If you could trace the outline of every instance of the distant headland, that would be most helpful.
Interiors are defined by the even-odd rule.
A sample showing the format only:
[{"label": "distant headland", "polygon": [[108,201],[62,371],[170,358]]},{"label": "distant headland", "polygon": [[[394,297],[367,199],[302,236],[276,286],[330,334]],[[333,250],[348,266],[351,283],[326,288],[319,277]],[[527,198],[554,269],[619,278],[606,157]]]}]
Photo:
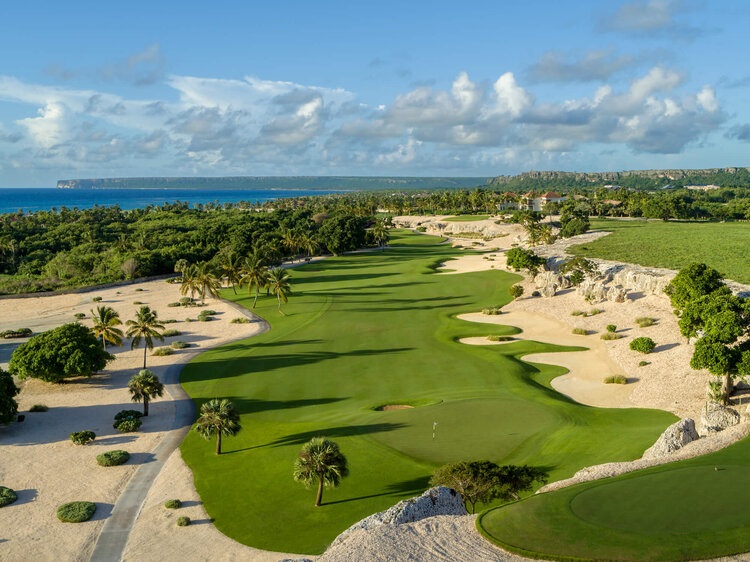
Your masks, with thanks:
[{"label": "distant headland", "polygon": [[443,188],[471,188],[487,184],[488,177],[388,177],[344,176],[238,176],[234,177],[147,177],[68,179],[57,181],[57,188],[70,189],[91,189],[114,188],[137,189],[244,189],[251,190],[261,189],[348,190],[432,189]]}]

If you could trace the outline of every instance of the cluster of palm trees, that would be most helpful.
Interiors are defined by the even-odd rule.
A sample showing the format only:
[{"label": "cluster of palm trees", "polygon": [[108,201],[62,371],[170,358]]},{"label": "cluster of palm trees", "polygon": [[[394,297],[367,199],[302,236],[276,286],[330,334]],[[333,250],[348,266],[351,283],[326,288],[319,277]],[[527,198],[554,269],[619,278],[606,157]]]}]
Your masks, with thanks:
[{"label": "cluster of palm trees", "polygon": [[[131,349],[136,348],[143,340],[144,344],[144,360],[143,369],[146,369],[146,356],[147,350],[153,349],[155,339],[162,342],[164,338],[161,332],[165,327],[159,321],[156,311],[147,306],[142,306],[136,313],[135,320],[129,320],[125,323],[128,327],[125,335],[131,338]],[[118,326],[123,325],[118,312],[109,306],[98,306],[95,311],[91,309],[91,315],[93,322],[92,332],[97,338],[101,339],[103,347],[106,351],[107,342],[113,345],[122,345],[123,332]]]}]

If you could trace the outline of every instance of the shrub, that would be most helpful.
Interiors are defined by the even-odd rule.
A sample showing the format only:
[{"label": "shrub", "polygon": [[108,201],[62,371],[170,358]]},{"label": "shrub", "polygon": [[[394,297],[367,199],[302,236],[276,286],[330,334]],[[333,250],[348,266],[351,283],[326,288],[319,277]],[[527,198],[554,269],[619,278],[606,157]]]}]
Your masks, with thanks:
[{"label": "shrub", "polygon": [[46,412],[48,411],[48,407],[46,405],[42,404],[35,404],[30,407],[29,411],[32,412]]},{"label": "shrub", "polygon": [[518,284],[514,284],[508,289],[511,295],[515,300],[523,295],[524,290],[522,286]]},{"label": "shrub", "polygon": [[649,365],[650,363],[650,362],[643,360],[641,361],[640,361],[638,365],[639,367],[643,367]]},{"label": "shrub", "polygon": [[80,320],[85,318],[86,317],[85,313],[75,313],[74,316],[76,319]]},{"label": "shrub", "polygon": [[195,306],[195,301],[190,297],[183,297],[179,299],[179,302],[181,306]]},{"label": "shrub", "polygon": [[212,314],[216,314],[212,311],[201,311],[198,315],[198,320],[204,322],[213,320]]},{"label": "shrub", "polygon": [[627,384],[627,379],[625,376],[621,375],[612,375],[614,376],[609,376],[604,379],[604,383],[607,384]]},{"label": "shrub", "polygon": [[643,328],[651,326],[655,324],[655,319],[648,317],[638,317],[640,318],[636,318],[635,322],[639,327]]},{"label": "shrub", "polygon": [[142,420],[138,418],[129,418],[120,421],[116,421],[113,425],[114,429],[116,429],[122,433],[133,432],[138,431],[142,424]]},{"label": "shrub", "polygon": [[245,317],[238,317],[231,320],[231,323],[235,324],[239,324],[250,323],[251,321],[249,318]]},{"label": "shrub", "polygon": [[536,290],[532,292],[531,296],[534,297],[540,297],[541,295],[541,293],[537,290]]},{"label": "shrub", "polygon": [[608,341],[620,339],[622,336],[619,334],[612,332],[606,332],[600,336],[602,340],[604,340]]},{"label": "shrub", "polygon": [[164,324],[172,324],[178,322],[178,320],[174,319],[164,319],[166,320],[161,320],[161,323]]},{"label": "shrub", "polygon": [[92,431],[88,430],[83,430],[85,431],[74,432],[70,434],[70,438],[73,443],[77,445],[86,445],[92,441],[96,438],[96,434]]},{"label": "shrub", "polygon": [[205,315],[210,316],[219,314],[217,313],[219,312],[209,309],[205,309],[207,310],[203,310],[199,313],[202,315]]},{"label": "shrub", "polygon": [[579,310],[575,310],[570,314],[573,316],[586,316],[586,313],[583,311]]},{"label": "shrub", "polygon": [[0,507],[8,505],[16,501],[17,499],[17,495],[13,489],[2,486],[0,486]]},{"label": "shrub", "polygon": [[101,454],[96,457],[97,463],[101,466],[108,467],[121,465],[128,461],[130,457],[129,453],[123,450],[112,450]]},{"label": "shrub", "polygon": [[155,356],[168,356],[173,354],[174,350],[170,347],[158,347],[153,350],[152,355]]},{"label": "shrub", "polygon": [[578,335],[588,335],[588,331],[586,329],[582,328],[574,328],[572,332],[573,334]]},{"label": "shrub", "polygon": [[164,507],[168,509],[178,509],[182,507],[182,503],[181,500],[177,499],[170,499],[165,502]]},{"label": "shrub", "polygon": [[482,314],[489,315],[497,315],[502,314],[502,312],[501,307],[495,306],[494,307],[490,307],[482,309]]},{"label": "shrub", "polygon": [[167,329],[162,332],[162,336],[166,338],[167,337],[173,337],[181,335],[180,331],[176,329]]},{"label": "shrub", "polygon": [[101,302],[103,300],[101,296],[96,296],[92,298],[92,302]]},{"label": "shrub", "polygon": [[57,516],[60,521],[75,523],[87,521],[92,517],[96,510],[96,506],[93,502],[81,501],[77,501],[60,505],[57,509]]},{"label": "shrub", "polygon": [[600,309],[596,308],[592,308],[587,314],[587,316],[594,316],[603,313],[604,311]]},{"label": "shrub", "polygon": [[145,304],[141,301],[133,301],[132,305],[142,305]]},{"label": "shrub", "polygon": [[490,335],[488,335],[486,339],[489,341],[496,342],[512,341],[514,338],[510,336]]},{"label": "shrub", "polygon": [[136,288],[135,291],[136,292],[143,292],[144,290],[145,289],[138,287],[140,288]]},{"label": "shrub", "polygon": [[637,351],[641,353],[647,354],[653,351],[656,346],[655,342],[651,338],[645,337],[638,337],[631,341],[629,346],[631,350]]},{"label": "shrub", "polygon": [[616,325],[612,324],[608,324],[606,327],[607,332],[611,333],[615,333],[617,329]]},{"label": "shrub", "polygon": [[180,307],[181,305],[181,303],[177,302],[171,302],[166,305],[169,307],[175,308],[173,307]]},{"label": "shrub", "polygon": [[185,516],[179,516],[177,520],[176,525],[181,527],[188,526],[192,523],[189,517]]},{"label": "shrub", "polygon": [[427,231],[426,227],[422,226],[418,226],[417,228],[416,226],[416,231],[419,232],[423,233]]},{"label": "shrub", "polygon": [[190,347],[190,344],[186,342],[180,341],[175,341],[170,345],[175,349],[184,349]]},{"label": "shrub", "polygon": [[122,410],[114,416],[115,421],[121,421],[127,419],[140,419],[143,415],[142,411],[134,410]]},{"label": "shrub", "polygon": [[22,328],[15,330],[9,330],[0,332],[0,337],[6,339],[19,338],[30,337],[33,333],[30,328]]}]

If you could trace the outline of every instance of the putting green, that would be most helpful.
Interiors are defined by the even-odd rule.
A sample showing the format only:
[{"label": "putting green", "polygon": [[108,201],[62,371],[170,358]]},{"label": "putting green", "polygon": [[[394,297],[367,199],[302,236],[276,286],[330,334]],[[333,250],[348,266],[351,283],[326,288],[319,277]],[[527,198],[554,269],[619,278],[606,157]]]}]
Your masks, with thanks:
[{"label": "putting green", "polygon": [[657,467],[613,478],[581,484],[553,492],[533,496],[519,502],[485,512],[477,522],[480,529],[490,540],[510,550],[527,555],[552,559],[685,560],[712,558],[750,551],[750,513],[741,508],[750,500],[750,490],[742,484],[750,477],[750,440],[746,439],[728,448],[707,456]]},{"label": "putting green", "polygon": [[[565,371],[559,367],[526,363],[518,358],[529,353],[574,349],[522,340],[501,346],[467,346],[457,342],[462,337],[518,332],[515,328],[481,325],[456,319],[455,315],[509,302],[508,289],[519,277],[499,270],[446,276],[435,274],[435,266],[464,253],[434,237],[394,231],[389,249],[322,260],[291,271],[293,293],[281,317],[274,297],[261,297],[256,312],[271,323],[270,332],[203,353],[182,370],[181,383],[198,405],[213,398],[229,398],[241,413],[242,432],[222,442],[225,453],[217,458],[211,445],[191,431],[180,448],[194,474],[196,487],[217,528],[239,542],[269,550],[319,554],[334,537],[356,521],[424,491],[435,467],[447,462],[485,459],[502,464],[529,464],[549,470],[551,479],[565,478],[585,465],[637,458],[675,418],[667,413],[653,410],[589,408],[573,402],[550,388],[549,380]],[[325,491],[321,508],[313,507],[314,493],[292,480],[292,464],[303,443],[320,434],[335,440],[349,461],[350,473],[338,489]],[[412,409],[375,412],[374,408],[387,404],[416,405]],[[229,291],[223,295],[251,307],[252,297]],[[437,420],[435,440],[431,432]]]}]

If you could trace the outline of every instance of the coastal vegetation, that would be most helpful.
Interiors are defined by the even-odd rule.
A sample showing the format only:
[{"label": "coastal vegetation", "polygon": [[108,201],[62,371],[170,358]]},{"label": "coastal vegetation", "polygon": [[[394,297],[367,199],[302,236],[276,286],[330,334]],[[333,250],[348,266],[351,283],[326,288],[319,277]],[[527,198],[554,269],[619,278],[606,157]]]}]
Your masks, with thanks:
[{"label": "coastal vegetation", "polygon": [[[339,532],[364,517],[424,491],[438,465],[482,458],[499,465],[532,466],[548,471],[550,480],[566,477],[588,464],[637,458],[675,418],[666,412],[637,409],[600,409],[579,405],[551,389],[549,381],[566,371],[558,366],[525,363],[519,358],[534,352],[579,350],[519,339],[500,345],[470,346],[457,343],[462,337],[487,337],[487,326],[456,319],[457,314],[479,311],[489,303],[500,306],[510,301],[509,288],[519,276],[496,270],[455,275],[436,275],[434,265],[464,253],[437,238],[393,230],[387,249],[309,263],[294,270],[295,294],[285,309],[286,316],[278,315],[276,298],[259,299],[256,312],[272,325],[266,333],[205,352],[184,367],[180,381],[198,407],[218,396],[231,399],[244,429],[226,442],[219,456],[192,430],[181,446],[183,457],[193,471],[200,496],[219,530],[246,545],[285,552],[320,553]],[[326,491],[324,504],[315,509],[310,493],[293,481],[289,471],[302,445],[319,436],[327,436],[345,452],[349,474],[342,486]],[[254,294],[225,288],[222,295],[251,309]],[[493,335],[510,336],[519,331],[511,327],[493,326]],[[413,408],[383,409],[384,404],[410,404]],[[238,498],[252,498],[254,509],[248,510]]]},{"label": "coastal vegetation", "polygon": [[0,424],[4,424],[13,420],[18,410],[18,405],[14,397],[21,391],[15,384],[13,377],[7,372],[0,368]]}]

